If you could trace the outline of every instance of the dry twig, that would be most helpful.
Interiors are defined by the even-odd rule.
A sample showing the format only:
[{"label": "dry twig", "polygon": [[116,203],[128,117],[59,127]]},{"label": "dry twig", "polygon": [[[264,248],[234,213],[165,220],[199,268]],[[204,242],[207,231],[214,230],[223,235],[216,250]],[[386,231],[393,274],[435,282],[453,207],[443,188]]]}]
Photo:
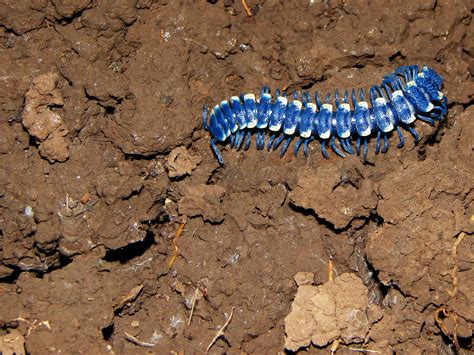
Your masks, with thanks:
[{"label": "dry twig", "polygon": [[328,281],[333,281],[334,279],[334,269],[332,260],[329,260],[328,265]]},{"label": "dry twig", "polygon": [[453,288],[452,290],[446,290],[446,291],[452,298],[456,295],[458,288],[458,280],[457,275],[458,269],[458,265],[457,250],[459,245],[465,236],[466,234],[462,231],[458,236],[453,246],[452,251],[452,256],[454,261],[454,265],[452,270],[451,271],[452,282]]},{"label": "dry twig", "polygon": [[253,13],[252,15],[252,11],[251,9],[248,5],[246,1],[247,0],[242,0],[242,4],[246,12],[249,17],[252,17]]},{"label": "dry twig", "polygon": [[224,332],[226,328],[229,324],[232,319],[233,315],[234,307],[232,307],[231,310],[230,314],[228,318],[224,324],[219,330],[208,346],[206,350],[206,354],[209,351],[212,346],[217,340],[219,338],[224,335]]},{"label": "dry twig", "polygon": [[381,353],[381,351],[376,350],[372,350],[361,348],[355,348],[349,347],[348,349],[350,350],[362,352],[371,353]]},{"label": "dry twig", "polygon": [[199,289],[197,286],[196,288],[193,295],[192,305],[188,321],[188,327],[191,323],[192,318],[194,311],[195,306],[197,299],[197,297],[199,293]]},{"label": "dry twig", "polygon": [[186,223],[181,223],[177,229],[175,238],[173,240],[173,247],[174,249],[173,254],[168,264],[169,269],[171,269],[176,259],[179,254],[179,249],[177,245],[177,241],[178,239],[181,235],[183,231],[185,224]]},{"label": "dry twig", "polygon": [[[449,318],[450,314],[446,308],[445,306],[442,306],[436,310],[435,315],[435,320],[438,325],[444,334],[452,340],[454,345],[458,350],[459,348],[459,344],[457,334],[458,320],[456,315],[454,314],[452,315],[455,326],[454,332],[450,332],[445,323],[443,319]],[[442,313],[442,317],[440,316]]]},{"label": "dry twig", "polygon": [[135,337],[130,334],[126,332],[124,332],[125,338],[126,339],[131,342],[137,345],[144,347],[149,347],[147,348],[155,347],[156,344],[150,343],[145,342],[141,341]]}]

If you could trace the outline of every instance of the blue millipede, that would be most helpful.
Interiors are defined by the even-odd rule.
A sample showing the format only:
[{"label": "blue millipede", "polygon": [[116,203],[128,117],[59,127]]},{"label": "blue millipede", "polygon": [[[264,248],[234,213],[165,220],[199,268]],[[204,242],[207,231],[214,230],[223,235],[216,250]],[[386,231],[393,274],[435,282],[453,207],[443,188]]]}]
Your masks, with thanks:
[{"label": "blue millipede", "polygon": [[[252,134],[256,136],[256,149],[278,150],[281,145],[280,157],[284,156],[294,138],[300,136],[293,148],[296,157],[303,144],[304,156],[308,156],[308,144],[315,140],[320,140],[322,155],[328,160],[328,145],[338,156],[345,157],[345,153],[360,155],[362,149],[364,162],[367,158],[368,144],[370,138],[376,137],[375,154],[388,152],[389,144],[388,134],[396,129],[399,139],[398,149],[406,144],[402,129],[408,131],[418,144],[420,137],[414,127],[416,119],[432,124],[443,119],[447,111],[447,98],[441,91],[443,79],[436,71],[425,65],[421,69],[416,65],[398,67],[395,72],[384,77],[381,85],[374,85],[369,89],[370,106],[366,99],[365,89],[352,89],[351,94],[346,89],[341,99],[337,88],[334,93],[334,102],[329,92],[323,101],[315,91],[313,104],[310,92],[294,92],[292,101],[277,89],[273,98],[268,86],[263,86],[259,98],[250,93],[232,97],[215,106],[210,113],[207,103],[203,108],[203,126],[211,135],[210,145],[220,164],[225,163],[216,143],[228,144],[233,148],[239,149],[243,146],[246,151],[250,147]],[[353,144],[356,140],[355,152]],[[269,138],[265,140],[268,132]]]}]

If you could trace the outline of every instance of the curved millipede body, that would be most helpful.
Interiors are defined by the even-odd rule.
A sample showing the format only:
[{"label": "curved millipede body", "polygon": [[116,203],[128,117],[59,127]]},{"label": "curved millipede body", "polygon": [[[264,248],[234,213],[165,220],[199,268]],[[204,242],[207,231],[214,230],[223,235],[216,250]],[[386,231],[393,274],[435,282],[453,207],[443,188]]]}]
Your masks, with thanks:
[{"label": "curved millipede body", "polygon": [[308,156],[308,144],[315,140],[320,140],[323,157],[329,158],[328,145],[338,155],[345,158],[345,153],[362,155],[365,162],[367,155],[367,145],[370,138],[376,137],[375,153],[386,152],[389,146],[388,134],[396,129],[399,139],[398,148],[403,147],[405,142],[403,130],[408,131],[418,143],[419,136],[412,124],[418,119],[431,124],[442,119],[447,112],[447,98],[441,91],[443,79],[431,68],[424,66],[420,69],[417,65],[400,67],[393,73],[384,77],[381,85],[372,86],[367,95],[364,89],[345,91],[341,96],[337,89],[333,96],[328,93],[323,100],[315,91],[314,98],[307,92],[295,92],[292,99],[276,90],[274,97],[267,86],[263,87],[258,98],[252,93],[232,97],[215,106],[210,113],[207,104],[203,109],[204,129],[209,130],[211,135],[211,147],[220,163],[225,163],[216,143],[228,144],[232,147],[248,149],[251,142],[251,136],[256,135],[256,149],[280,150],[280,156],[284,155],[293,139],[298,139],[294,146],[295,157],[303,145],[304,155]]}]

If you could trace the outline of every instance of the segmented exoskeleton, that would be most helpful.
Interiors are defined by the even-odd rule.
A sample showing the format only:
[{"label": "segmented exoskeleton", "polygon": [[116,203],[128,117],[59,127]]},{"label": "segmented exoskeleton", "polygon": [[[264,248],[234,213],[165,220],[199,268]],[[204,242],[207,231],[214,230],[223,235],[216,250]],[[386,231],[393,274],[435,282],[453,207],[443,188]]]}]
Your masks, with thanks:
[{"label": "segmented exoskeleton", "polygon": [[[339,156],[345,157],[344,152],[360,155],[362,149],[364,162],[367,158],[368,142],[371,137],[376,137],[375,153],[386,152],[389,146],[388,134],[396,129],[399,139],[398,148],[404,147],[405,139],[401,130],[405,130],[412,134],[417,144],[420,138],[413,125],[416,119],[432,124],[444,117],[447,110],[447,98],[441,91],[443,78],[430,68],[424,65],[421,70],[417,65],[400,67],[393,73],[385,77],[381,85],[372,86],[369,91],[370,107],[364,89],[352,89],[351,94],[346,90],[341,98],[337,89],[334,94],[334,101],[329,94],[322,101],[316,91],[313,100],[309,92],[294,92],[292,101],[277,89],[273,98],[268,86],[263,87],[258,99],[251,93],[232,97],[215,106],[209,116],[207,104],[203,109],[204,129],[209,130],[211,134],[211,147],[220,163],[225,163],[216,143],[229,144],[234,148],[249,149],[252,134],[256,135],[256,149],[278,150],[281,145],[280,156],[284,156],[293,138],[300,137],[294,146],[294,154],[297,155],[302,145],[305,156],[308,156],[308,144],[315,140],[321,141],[321,150],[324,157],[329,158],[327,145]],[[340,143],[342,149],[337,146],[336,141]],[[353,145],[356,140],[355,152]],[[268,132],[269,138],[265,140]]]}]

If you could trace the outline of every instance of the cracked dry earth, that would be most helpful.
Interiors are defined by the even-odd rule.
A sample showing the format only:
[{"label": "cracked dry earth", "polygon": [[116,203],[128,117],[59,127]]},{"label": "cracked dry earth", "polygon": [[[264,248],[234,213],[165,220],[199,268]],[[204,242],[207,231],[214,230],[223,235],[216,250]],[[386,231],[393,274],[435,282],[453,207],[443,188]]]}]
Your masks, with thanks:
[{"label": "cracked dry earth", "polygon": [[[0,353],[48,353],[87,354],[203,353],[210,345],[210,353],[274,353],[285,351],[355,353],[364,349],[380,353],[470,353],[474,320],[474,180],[473,33],[472,10],[470,1],[395,1],[389,6],[384,1],[302,1],[251,0],[243,1],[91,0],[65,1],[55,0],[0,1]],[[221,168],[209,148],[209,136],[202,128],[201,107],[241,92],[258,92],[263,84],[288,91],[307,89],[322,92],[370,86],[401,65],[427,63],[445,77],[444,91],[450,100],[446,120],[434,127],[418,122],[416,127],[424,137],[417,146],[410,140],[404,149],[396,149],[394,136],[387,154],[374,155],[372,143],[367,164],[355,157],[323,159],[315,142],[308,158],[264,152],[223,149],[226,165]],[[248,4],[253,16],[246,13],[243,4]],[[212,340],[225,325],[222,336]]]}]

